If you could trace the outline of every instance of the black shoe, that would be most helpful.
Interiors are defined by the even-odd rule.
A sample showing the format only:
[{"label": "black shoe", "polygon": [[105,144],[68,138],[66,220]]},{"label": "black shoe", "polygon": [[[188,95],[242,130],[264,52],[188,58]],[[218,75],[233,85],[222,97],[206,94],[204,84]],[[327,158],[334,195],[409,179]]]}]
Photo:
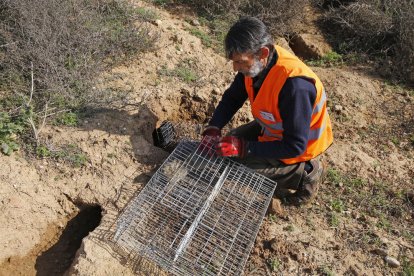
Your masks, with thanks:
[{"label": "black shoe", "polygon": [[324,162],[317,159],[310,160],[312,169],[309,173],[304,171],[302,179],[300,184],[298,190],[284,199],[287,205],[292,205],[296,206],[305,205],[311,203],[315,197],[319,189],[320,184],[323,183],[325,176],[325,171],[326,171]]}]

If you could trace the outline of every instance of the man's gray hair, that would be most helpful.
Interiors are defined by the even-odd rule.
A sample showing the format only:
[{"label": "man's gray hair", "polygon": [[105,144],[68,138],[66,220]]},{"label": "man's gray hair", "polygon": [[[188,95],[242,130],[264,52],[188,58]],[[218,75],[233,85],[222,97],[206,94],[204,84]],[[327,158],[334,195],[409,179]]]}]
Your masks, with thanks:
[{"label": "man's gray hair", "polygon": [[227,58],[231,59],[234,53],[257,53],[263,46],[273,47],[273,39],[270,34],[267,27],[262,21],[257,18],[253,17],[243,17],[236,22],[230,29],[226,36],[225,41],[225,54]]}]

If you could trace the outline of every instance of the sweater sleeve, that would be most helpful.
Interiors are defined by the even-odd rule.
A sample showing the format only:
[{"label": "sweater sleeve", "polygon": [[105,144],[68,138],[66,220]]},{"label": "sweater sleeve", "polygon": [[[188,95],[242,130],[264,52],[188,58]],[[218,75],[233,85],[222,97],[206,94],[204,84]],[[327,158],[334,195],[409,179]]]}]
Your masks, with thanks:
[{"label": "sweater sleeve", "polygon": [[293,158],[303,153],[307,147],[311,118],[313,110],[313,106],[316,99],[316,89],[314,85],[310,80],[298,77],[287,79],[279,95],[279,109],[282,121],[284,131],[282,140],[278,141],[262,142],[249,142],[248,149],[248,154],[254,156],[282,159],[289,158]]},{"label": "sweater sleeve", "polygon": [[224,93],[221,100],[216,108],[210,121],[209,125],[217,127],[221,129],[229,122],[237,111],[242,107],[248,96],[244,83],[244,78],[243,74],[239,73],[235,77],[234,81],[230,86]]}]

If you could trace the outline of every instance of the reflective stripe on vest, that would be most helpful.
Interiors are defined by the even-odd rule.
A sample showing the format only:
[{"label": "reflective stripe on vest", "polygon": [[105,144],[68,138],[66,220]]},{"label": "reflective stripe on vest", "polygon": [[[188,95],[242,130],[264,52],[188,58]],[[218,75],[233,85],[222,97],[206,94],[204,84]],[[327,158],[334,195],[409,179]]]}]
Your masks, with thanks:
[{"label": "reflective stripe on vest", "polygon": [[326,101],[326,96],[325,89],[323,89],[322,92],[321,98],[320,102],[316,105],[313,111],[313,112],[312,116],[313,115],[319,112],[322,108]]},{"label": "reflective stripe on vest", "polygon": [[309,133],[308,140],[316,140],[321,137],[322,134],[326,127],[327,117],[325,117],[323,123],[321,127],[316,129],[311,129]]},{"label": "reflective stripe on vest", "polygon": [[268,125],[263,122],[258,118],[255,118],[256,122],[262,127],[263,134],[272,137],[279,138],[277,139],[282,139],[282,135],[278,135],[273,133],[268,130],[268,128],[272,128],[276,130],[278,129],[283,130],[282,123],[277,123],[273,125]]},{"label": "reflective stripe on vest", "polygon": [[[267,124],[262,121],[258,118],[254,118],[257,122],[262,128],[263,133],[268,136],[273,137],[280,139],[284,138],[283,137],[282,135],[278,135],[274,133],[270,132],[268,128],[275,130],[279,130],[283,131],[283,127],[281,122],[280,122],[273,124]],[[326,123],[327,119],[325,117],[323,123],[320,128],[314,129],[310,129],[309,133],[308,140],[315,140],[319,138],[323,132],[326,127]],[[317,113],[314,110],[313,114]]]}]

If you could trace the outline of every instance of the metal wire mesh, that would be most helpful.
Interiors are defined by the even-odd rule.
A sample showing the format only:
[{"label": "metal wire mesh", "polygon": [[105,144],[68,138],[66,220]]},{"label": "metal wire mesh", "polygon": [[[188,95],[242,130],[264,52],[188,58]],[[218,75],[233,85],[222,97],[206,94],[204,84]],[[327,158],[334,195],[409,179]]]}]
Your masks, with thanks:
[{"label": "metal wire mesh", "polygon": [[212,147],[207,142],[201,143],[186,141],[179,144],[153,176],[139,195],[132,199],[118,219],[114,240],[133,260],[138,255],[153,261],[168,271],[178,275],[240,275],[246,262],[270,200],[276,187],[275,182],[229,159],[215,156]]},{"label": "metal wire mesh", "polygon": [[[153,135],[154,145],[160,147],[169,151],[172,151],[177,145],[180,142],[191,140],[202,140],[201,134],[204,127],[202,124],[185,121],[179,122],[163,121],[159,127],[153,131]],[[227,126],[222,129],[223,134],[229,131],[229,129]]]},{"label": "metal wire mesh", "polygon": [[160,126],[160,127],[154,130],[153,135],[154,144],[159,147],[166,149],[174,148],[178,139],[175,126],[169,121],[163,121]]}]

